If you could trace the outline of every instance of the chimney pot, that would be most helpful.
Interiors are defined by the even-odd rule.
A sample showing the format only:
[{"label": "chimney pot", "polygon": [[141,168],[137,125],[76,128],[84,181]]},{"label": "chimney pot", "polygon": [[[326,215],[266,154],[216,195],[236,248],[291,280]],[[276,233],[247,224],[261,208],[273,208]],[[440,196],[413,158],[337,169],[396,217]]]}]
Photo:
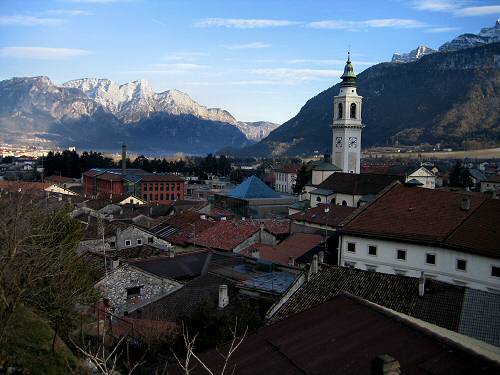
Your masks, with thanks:
[{"label": "chimney pot", "polygon": [[419,297],[423,297],[425,293],[425,285],[426,279],[423,271],[422,271],[420,276],[419,281],[418,291]]},{"label": "chimney pot", "polygon": [[219,296],[218,307],[221,309],[225,308],[228,305],[229,301],[228,293],[228,289],[227,285],[223,284],[222,283],[219,287]]},{"label": "chimney pot", "polygon": [[323,263],[324,263],[324,251],[320,251],[318,254],[318,260],[320,264]]},{"label": "chimney pot", "polygon": [[114,270],[118,268],[120,264],[119,258],[115,257],[114,259],[113,257],[112,265],[112,269]]},{"label": "chimney pot", "polygon": [[288,259],[288,265],[290,266],[294,266],[295,264],[294,258],[290,256]]},{"label": "chimney pot", "polygon": [[397,375],[401,374],[400,364],[396,359],[391,356],[387,354],[383,354],[378,356],[371,361],[371,368],[370,375]]},{"label": "chimney pot", "polygon": [[318,272],[318,256],[316,253],[313,257],[312,264],[312,274],[317,274]]}]

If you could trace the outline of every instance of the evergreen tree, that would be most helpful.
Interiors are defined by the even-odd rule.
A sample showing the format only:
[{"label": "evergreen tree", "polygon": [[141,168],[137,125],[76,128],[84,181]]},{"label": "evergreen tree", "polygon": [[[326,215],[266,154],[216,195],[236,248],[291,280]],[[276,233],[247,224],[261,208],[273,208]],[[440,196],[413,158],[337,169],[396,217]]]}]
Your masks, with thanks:
[{"label": "evergreen tree", "polygon": [[297,179],[295,184],[293,188],[293,192],[296,194],[300,194],[304,188],[311,178],[312,172],[307,169],[305,164],[303,163],[300,168],[297,175]]}]

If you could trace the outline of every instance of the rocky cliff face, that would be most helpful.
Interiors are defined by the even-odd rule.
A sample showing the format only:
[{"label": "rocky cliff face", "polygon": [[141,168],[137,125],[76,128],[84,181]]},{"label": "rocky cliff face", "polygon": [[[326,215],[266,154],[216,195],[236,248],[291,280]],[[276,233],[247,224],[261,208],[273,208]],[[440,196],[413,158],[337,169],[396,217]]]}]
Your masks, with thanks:
[{"label": "rocky cliff face", "polygon": [[[391,144],[396,140],[403,144],[436,143],[455,147],[470,139],[482,143],[500,143],[500,58],[500,42],[446,53],[435,53],[422,57],[417,61],[404,64],[384,63],[373,66],[358,75],[358,93],[363,96],[363,122],[366,126],[363,132],[362,147]],[[295,155],[331,152],[331,125],[333,117],[332,108],[333,97],[339,93],[339,85],[335,85],[308,101],[297,115],[272,132],[262,141],[235,154],[242,155]]]},{"label": "rocky cliff face", "polygon": [[436,52],[436,51],[426,46],[422,45],[408,53],[398,54],[400,53],[395,53],[392,58],[391,62],[400,63],[406,63],[415,61],[426,55]]}]

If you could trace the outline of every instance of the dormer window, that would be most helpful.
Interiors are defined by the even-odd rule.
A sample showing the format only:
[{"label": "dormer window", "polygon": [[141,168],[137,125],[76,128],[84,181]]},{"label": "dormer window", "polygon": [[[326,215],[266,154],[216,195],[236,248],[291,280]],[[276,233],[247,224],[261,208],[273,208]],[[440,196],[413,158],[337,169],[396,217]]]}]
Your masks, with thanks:
[{"label": "dormer window", "polygon": [[343,107],[342,103],[338,103],[338,119],[342,119],[343,117]]}]

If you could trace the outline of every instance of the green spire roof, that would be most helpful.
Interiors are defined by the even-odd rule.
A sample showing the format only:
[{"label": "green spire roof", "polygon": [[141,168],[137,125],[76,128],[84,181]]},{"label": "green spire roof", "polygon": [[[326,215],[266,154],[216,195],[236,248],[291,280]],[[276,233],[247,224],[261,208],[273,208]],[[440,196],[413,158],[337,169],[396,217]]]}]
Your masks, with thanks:
[{"label": "green spire roof", "polygon": [[341,86],[356,86],[356,74],[354,73],[354,69],[350,60],[350,51],[348,54],[348,58],[345,66],[343,75],[341,77],[342,81]]}]

